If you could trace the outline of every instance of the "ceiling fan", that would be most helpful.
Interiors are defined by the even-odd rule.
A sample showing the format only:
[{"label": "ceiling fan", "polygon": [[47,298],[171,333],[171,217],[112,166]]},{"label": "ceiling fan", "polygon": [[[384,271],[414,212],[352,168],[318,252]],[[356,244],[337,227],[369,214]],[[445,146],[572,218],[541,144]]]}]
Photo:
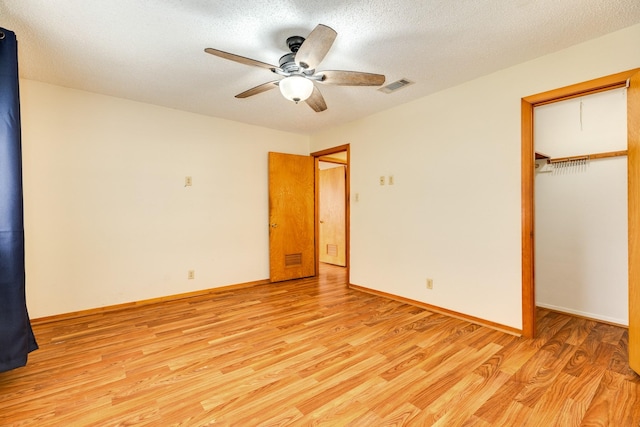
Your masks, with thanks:
[{"label": "ceiling fan", "polygon": [[206,48],[204,52],[226,59],[240,63],[267,69],[283,78],[262,84],[236,95],[235,98],[246,98],[279,87],[281,92],[284,97],[296,103],[304,101],[316,112],[326,111],[327,107],[323,96],[313,82],[330,85],[351,86],[378,86],[383,84],[385,80],[385,75],[352,71],[327,70],[321,71],[316,71],[317,67],[329,50],[337,36],[337,32],[328,26],[318,24],[306,39],[300,36],[292,36],[287,39],[287,44],[291,52],[281,57],[277,66],[212,48]]}]

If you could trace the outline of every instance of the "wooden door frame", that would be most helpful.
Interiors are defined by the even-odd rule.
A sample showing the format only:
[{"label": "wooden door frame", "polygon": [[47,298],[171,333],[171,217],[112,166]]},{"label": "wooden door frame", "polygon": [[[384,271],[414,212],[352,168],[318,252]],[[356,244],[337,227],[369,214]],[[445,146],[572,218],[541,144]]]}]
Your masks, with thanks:
[{"label": "wooden door frame", "polygon": [[[535,288],[534,239],[534,148],[533,119],[534,107],[582,96],[618,88],[626,87],[627,81],[631,76],[640,71],[640,68],[631,70],[525,97],[521,99],[521,153],[522,235],[522,335],[529,338],[535,337]],[[629,256],[629,283],[637,283],[640,278],[640,261]],[[637,174],[640,169],[640,163],[635,156],[628,156],[628,175]],[[630,180],[628,191],[628,202],[630,206],[640,203],[638,189],[632,188]],[[629,227],[629,243],[640,241],[640,230]],[[639,149],[631,146],[632,141],[628,141],[628,151]]]},{"label": "wooden door frame", "polygon": [[314,157],[315,162],[315,219],[316,265],[316,275],[319,270],[319,206],[319,165],[320,157],[329,156],[341,152],[346,152],[345,177],[345,261],[347,272],[347,281],[346,285],[348,285],[350,266],[350,144],[346,144],[311,153],[310,155]]}]

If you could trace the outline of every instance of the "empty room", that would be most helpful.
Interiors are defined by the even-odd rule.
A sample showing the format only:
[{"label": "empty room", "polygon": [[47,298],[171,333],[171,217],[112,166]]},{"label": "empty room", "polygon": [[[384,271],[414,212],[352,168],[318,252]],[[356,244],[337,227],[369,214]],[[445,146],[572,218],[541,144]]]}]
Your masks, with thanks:
[{"label": "empty room", "polygon": [[69,0],[1,0],[0,5],[0,426],[9,426],[547,426],[640,426],[640,3],[636,0],[345,1]]}]

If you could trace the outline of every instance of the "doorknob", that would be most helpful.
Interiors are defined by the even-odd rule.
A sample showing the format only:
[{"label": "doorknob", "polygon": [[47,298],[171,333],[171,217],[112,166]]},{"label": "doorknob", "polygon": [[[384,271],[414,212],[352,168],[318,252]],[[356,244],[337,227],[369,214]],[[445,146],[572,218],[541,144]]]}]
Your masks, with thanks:
[{"label": "doorknob", "polygon": [[271,223],[270,226],[272,228],[277,228],[277,223]]}]

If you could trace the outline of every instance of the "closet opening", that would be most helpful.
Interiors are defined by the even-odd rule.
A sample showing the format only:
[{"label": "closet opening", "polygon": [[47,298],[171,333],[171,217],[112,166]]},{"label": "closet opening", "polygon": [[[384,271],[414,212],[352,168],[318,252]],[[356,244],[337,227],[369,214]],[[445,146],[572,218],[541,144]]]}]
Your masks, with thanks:
[{"label": "closet opening", "polygon": [[627,104],[626,88],[618,88],[534,107],[534,131],[535,171],[534,177],[535,301],[538,316],[541,310],[563,313],[624,327],[628,326],[627,173]]},{"label": "closet opening", "polygon": [[[534,174],[535,166],[534,141],[534,108],[544,105],[619,88],[626,88],[630,81],[632,85],[628,89],[628,116],[627,142],[628,158],[627,164],[628,184],[628,248],[629,252],[628,263],[628,285],[630,294],[634,292],[640,292],[640,256],[640,222],[637,218],[640,214],[640,161],[638,154],[640,147],[640,121],[636,116],[640,108],[638,82],[639,68],[526,97],[521,99],[521,147],[522,241],[522,334],[526,337],[534,337],[536,309],[535,302],[535,280],[534,197]],[[633,318],[635,311],[630,303],[629,318]],[[579,155],[593,154],[588,152]],[[629,111],[633,108],[634,112]]]}]

